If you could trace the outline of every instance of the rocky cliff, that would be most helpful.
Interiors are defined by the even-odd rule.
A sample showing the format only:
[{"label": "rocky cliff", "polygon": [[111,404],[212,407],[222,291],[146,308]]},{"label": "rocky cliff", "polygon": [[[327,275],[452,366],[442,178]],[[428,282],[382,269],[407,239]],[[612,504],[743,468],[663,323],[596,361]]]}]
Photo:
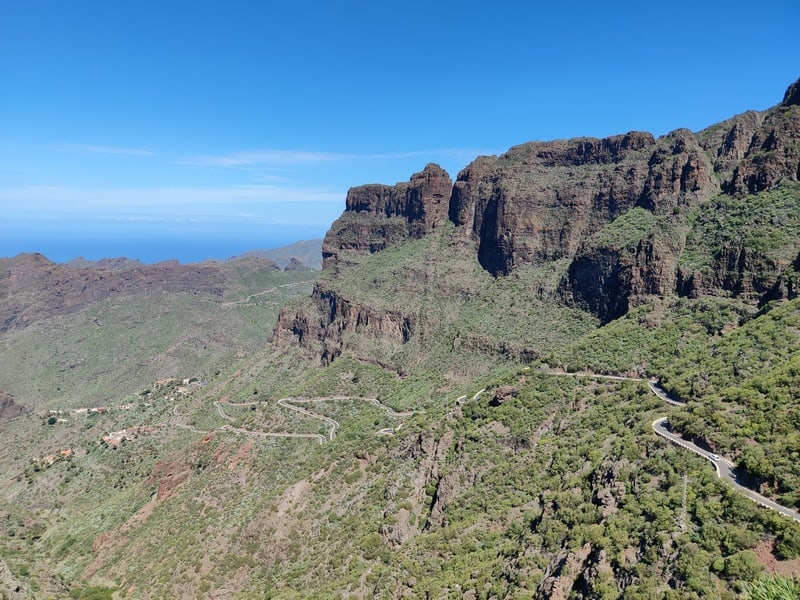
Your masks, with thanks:
[{"label": "rocky cliff", "polygon": [[601,140],[585,138],[563,141],[530,143],[515,147],[501,157],[483,157],[474,162],[459,174],[452,193],[449,214],[452,221],[478,240],[478,260],[487,270],[497,275],[507,274],[520,264],[545,262],[575,255],[583,237],[594,232],[633,206],[646,174],[646,153],[656,143],[651,134],[630,133],[626,135]]},{"label": "rocky cliff", "polygon": [[393,186],[373,184],[353,188],[347,193],[345,213],[332,225],[324,240],[322,248],[324,269],[343,261],[347,262],[348,254],[362,255],[376,252],[407,239],[418,239],[443,223],[447,218],[448,203],[451,193],[452,182],[449,175],[438,165],[428,164],[422,172],[413,175],[408,183],[399,183]]},{"label": "rocky cliff", "polygon": [[[697,292],[680,284],[688,277],[702,278],[700,273],[677,272],[688,229],[687,216],[701,204],[720,193],[739,198],[770,191],[780,183],[800,179],[800,110],[797,92],[789,91],[780,105],[763,113],[749,112],[695,134],[682,128],[656,140],[648,134],[631,133],[602,140],[584,139],[522,145],[497,158],[480,158],[462,172],[455,183],[450,208],[450,219],[477,239],[479,263],[496,275],[506,275],[520,265],[568,258],[572,261],[560,288],[564,299],[596,313],[604,322],[616,318],[651,295]],[[728,240],[715,250],[715,271],[726,276],[705,275],[704,293],[722,292],[758,296],[765,294],[789,262],[769,262],[743,246],[742,240]],[[637,206],[657,218],[650,228],[629,232],[625,239],[595,235]],[[760,280],[754,280],[743,273],[749,264],[759,264]]]},{"label": "rocky cliff", "polygon": [[[556,289],[531,289],[527,292],[588,311],[606,323],[650,298],[668,296],[733,295],[757,302],[797,294],[792,264],[798,260],[798,244],[791,234],[798,216],[795,185],[800,178],[800,82],[791,86],[778,106],[763,112],[750,111],[696,133],[681,128],[657,139],[649,133],[633,132],[603,139],[583,138],[522,144],[499,156],[481,156],[460,172],[454,184],[440,167],[430,164],[408,182],[393,186],[369,185],[350,189],[344,214],[334,223],[323,244],[324,266],[330,271],[335,266],[336,275],[319,282],[311,304],[303,311],[282,313],[275,339],[298,339],[305,348],[315,347],[327,362],[344,347],[344,336],[360,331],[407,343],[421,317],[411,299],[404,310],[388,315],[340,292],[336,277],[348,278],[347,267],[390,246],[427,236],[450,220],[449,243],[471,244],[482,268],[495,277],[507,277],[522,268],[561,265]],[[764,222],[770,221],[776,230],[765,231]]]},{"label": "rocky cliff", "polygon": [[413,314],[404,314],[398,311],[383,310],[372,307],[367,304],[349,299],[336,289],[332,289],[318,282],[313,288],[310,308],[290,309],[282,310],[273,333],[273,341],[284,343],[295,341],[306,351],[318,354],[323,364],[328,364],[341,354],[345,344],[349,338],[359,334],[386,340],[395,345],[400,345],[408,342],[415,330],[417,316]]}]

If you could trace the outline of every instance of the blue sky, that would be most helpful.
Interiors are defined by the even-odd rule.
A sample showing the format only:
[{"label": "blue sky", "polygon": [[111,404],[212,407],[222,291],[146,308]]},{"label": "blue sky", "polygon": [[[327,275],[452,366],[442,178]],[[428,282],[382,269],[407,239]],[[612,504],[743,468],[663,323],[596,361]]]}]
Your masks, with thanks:
[{"label": "blue sky", "polygon": [[800,75],[800,2],[573,2],[569,3],[410,1],[402,3],[360,2],[155,1],[11,0],[0,3],[0,256],[38,250],[57,260],[125,254],[150,261],[174,256],[188,262],[322,235],[343,208],[347,188],[364,183],[403,181],[430,162],[438,162],[454,176],[478,154],[497,154],[518,143],[586,135],[600,137],[639,129],[662,135],[679,126],[697,130],[748,109],[762,110],[779,103],[786,87]]}]

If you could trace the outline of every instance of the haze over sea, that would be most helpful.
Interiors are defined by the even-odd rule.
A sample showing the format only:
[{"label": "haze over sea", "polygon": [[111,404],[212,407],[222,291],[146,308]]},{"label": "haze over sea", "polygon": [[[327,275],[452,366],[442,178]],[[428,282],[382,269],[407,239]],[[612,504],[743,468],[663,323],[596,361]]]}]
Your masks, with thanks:
[{"label": "haze over sea", "polygon": [[176,259],[185,264],[212,259],[226,259],[249,251],[281,247],[299,241],[324,237],[326,228],[318,226],[291,226],[260,229],[244,229],[238,232],[230,230],[221,236],[218,232],[200,228],[190,228],[168,231],[155,231],[146,235],[139,229],[128,231],[118,231],[113,234],[98,234],[92,237],[80,236],[33,236],[25,237],[0,235],[0,257],[13,257],[20,253],[41,253],[54,262],[67,262],[78,257],[90,260],[119,257],[137,259],[145,263],[153,263],[165,260]]}]

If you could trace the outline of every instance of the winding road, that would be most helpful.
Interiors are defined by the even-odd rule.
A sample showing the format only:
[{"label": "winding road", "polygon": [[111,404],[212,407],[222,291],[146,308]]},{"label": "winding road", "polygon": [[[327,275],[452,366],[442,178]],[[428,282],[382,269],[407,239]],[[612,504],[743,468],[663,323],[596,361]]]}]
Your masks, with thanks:
[{"label": "winding road", "polygon": [[[308,438],[318,440],[320,444],[334,440],[340,425],[336,420],[296,405],[338,401],[361,401],[370,403],[377,407],[386,411],[387,416],[394,418],[410,416],[415,412],[397,412],[376,398],[370,398],[346,396],[333,396],[314,398],[284,398],[277,400],[277,405],[281,407],[320,421],[329,426],[327,437],[317,433],[268,432],[234,427],[227,425],[216,428],[217,431],[226,431],[261,437],[292,438]],[[662,416],[653,421],[652,426],[654,432],[667,440],[712,462],[718,476],[747,498],[763,506],[800,522],[800,512],[781,505],[766,497],[739,483],[734,464],[730,461],[698,446],[672,431],[667,416]],[[586,373],[572,373],[560,371],[542,371],[547,375],[594,378],[622,381],[642,382],[646,381],[651,392],[664,402],[674,406],[685,406],[684,402],[671,396],[653,380],[631,377]],[[214,405],[220,417],[229,421],[234,421],[225,411],[223,405],[242,407],[264,404],[269,402],[232,403],[225,401],[215,401]],[[210,433],[179,421],[180,417],[176,406],[172,412],[179,419],[170,419],[169,425],[199,433]],[[376,435],[392,435],[402,427],[402,421],[397,427],[378,429]],[[460,405],[466,400],[466,396],[460,396],[455,403]],[[477,400],[486,388],[475,393],[472,399]]]},{"label": "winding road", "polygon": [[710,461],[714,464],[718,476],[727,482],[738,491],[751,500],[765,507],[780,513],[795,520],[800,521],[800,512],[781,505],[740,484],[735,471],[735,465],[728,460],[703,449],[673,433],[669,425],[668,417],[661,417],[653,422],[652,426],[654,431],[659,435],[678,445],[695,453]]},{"label": "winding road", "polygon": [[224,308],[230,308],[236,306],[244,305],[250,303],[255,298],[268,294],[275,293],[278,289],[285,288],[297,287],[305,285],[308,285],[307,282],[293,282],[291,283],[283,284],[266,289],[249,295],[243,299],[234,301],[223,302],[219,305]]},{"label": "winding road", "polygon": [[[652,428],[657,435],[712,462],[715,467],[718,477],[725,481],[747,498],[765,507],[778,512],[796,521],[800,521],[800,512],[781,505],[745,486],[740,483],[735,470],[735,465],[727,459],[719,456],[702,448],[672,432],[667,415],[655,420],[652,424]],[[583,373],[546,372],[551,375],[564,375],[576,377],[590,377],[615,380],[640,382],[647,381],[649,389],[660,399],[674,406],[684,406],[685,403],[671,396],[653,380],[647,380],[639,378]]]},{"label": "winding road", "polygon": [[[281,432],[267,432],[234,427],[228,425],[217,427],[214,431],[231,432],[258,437],[291,438],[308,438],[315,439],[322,443],[326,441],[326,437],[320,434],[303,433]],[[177,405],[173,410],[173,414],[178,419],[173,419],[161,425],[169,425],[174,427],[191,431],[195,433],[208,434],[212,430],[200,430],[191,425],[182,422],[178,420],[184,418],[178,411]],[[233,419],[225,413],[219,402],[214,402],[220,416],[227,420],[233,421]],[[255,402],[233,405],[236,406],[245,406],[259,404]]]},{"label": "winding road", "polygon": [[[330,397],[308,398],[285,398],[277,400],[277,405],[308,417],[322,421],[328,425],[329,429],[327,438],[320,434],[275,432],[268,432],[225,426],[218,428],[219,430],[270,437],[316,438],[323,444],[326,440],[334,440],[340,425],[336,420],[295,405],[335,401],[361,401],[370,403],[381,409],[385,410],[388,417],[395,418],[410,416],[415,412],[397,412],[390,407],[382,403],[376,398],[370,398],[346,396],[332,396]],[[226,401],[215,401],[214,404],[219,415],[225,420],[234,421],[224,410],[223,404],[236,407],[252,406],[262,404],[268,404],[268,402],[231,403]],[[383,428],[375,432],[380,435],[392,435],[403,426],[401,422],[396,428]]]}]

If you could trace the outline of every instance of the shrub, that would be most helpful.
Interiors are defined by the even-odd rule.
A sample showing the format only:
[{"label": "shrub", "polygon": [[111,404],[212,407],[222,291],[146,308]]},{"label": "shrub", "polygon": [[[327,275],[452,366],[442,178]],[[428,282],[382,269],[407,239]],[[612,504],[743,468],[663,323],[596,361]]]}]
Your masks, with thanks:
[{"label": "shrub", "polygon": [[800,597],[800,579],[787,577],[779,575],[767,575],[765,574],[744,586],[743,595],[743,600],[795,600]]}]

